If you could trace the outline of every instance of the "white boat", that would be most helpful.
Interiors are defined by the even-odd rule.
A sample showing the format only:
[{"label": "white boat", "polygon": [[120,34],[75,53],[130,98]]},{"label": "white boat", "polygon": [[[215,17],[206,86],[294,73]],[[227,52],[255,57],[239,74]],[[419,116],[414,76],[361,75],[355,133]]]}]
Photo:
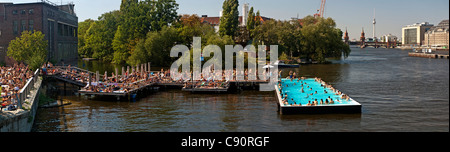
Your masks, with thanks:
[{"label": "white boat", "polygon": [[279,61],[277,61],[272,65],[277,66],[279,67],[277,68],[297,68],[301,66],[298,64],[285,64],[285,62],[283,61],[277,60]]}]

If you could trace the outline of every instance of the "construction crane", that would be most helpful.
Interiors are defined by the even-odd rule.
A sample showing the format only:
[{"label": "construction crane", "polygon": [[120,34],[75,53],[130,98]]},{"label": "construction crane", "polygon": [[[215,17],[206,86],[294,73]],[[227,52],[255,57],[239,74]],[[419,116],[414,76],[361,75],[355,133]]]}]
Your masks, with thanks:
[{"label": "construction crane", "polygon": [[319,17],[323,17],[324,15],[325,8],[326,0],[322,0],[321,3],[320,9],[318,9],[316,14],[314,14],[314,17],[317,17],[315,18]]}]

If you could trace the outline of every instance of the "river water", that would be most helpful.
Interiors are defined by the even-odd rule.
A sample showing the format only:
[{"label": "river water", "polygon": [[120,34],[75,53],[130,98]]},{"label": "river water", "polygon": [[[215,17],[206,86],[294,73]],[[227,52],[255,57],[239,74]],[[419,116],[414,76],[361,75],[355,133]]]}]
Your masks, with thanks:
[{"label": "river water", "polygon": [[449,132],[449,59],[433,59],[409,57],[407,51],[394,49],[352,48],[352,53],[347,59],[339,60],[332,60],[333,64],[317,65],[306,65],[296,69],[282,69],[285,77],[292,70],[305,77],[319,77],[362,104],[362,114],[295,115],[280,115],[277,111],[275,92],[244,91],[240,93],[230,94],[211,95],[186,93],[179,90],[164,90],[150,94],[146,97],[134,102],[100,101],[88,100],[85,96],[78,97],[70,91],[58,94],[58,98],[71,101],[73,105],[49,109],[39,109],[36,118],[33,131],[40,132],[181,132],[381,132],[417,132]]}]

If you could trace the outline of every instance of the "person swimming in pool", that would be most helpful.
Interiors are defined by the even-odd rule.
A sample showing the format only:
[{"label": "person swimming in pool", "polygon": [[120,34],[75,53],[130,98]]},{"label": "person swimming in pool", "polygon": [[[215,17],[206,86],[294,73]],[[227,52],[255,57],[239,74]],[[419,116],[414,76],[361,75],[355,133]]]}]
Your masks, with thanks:
[{"label": "person swimming in pool", "polygon": [[318,94],[316,90],[314,93],[314,94]]},{"label": "person swimming in pool", "polygon": [[334,104],[333,98],[332,100],[331,98],[329,104]]},{"label": "person swimming in pool", "polygon": [[307,105],[305,106],[312,106],[311,101],[309,100]]},{"label": "person swimming in pool", "polygon": [[320,104],[324,104],[324,102],[322,98],[320,101]]},{"label": "person swimming in pool", "polygon": [[316,98],[314,101],[314,104],[315,106],[318,105],[318,102]]}]

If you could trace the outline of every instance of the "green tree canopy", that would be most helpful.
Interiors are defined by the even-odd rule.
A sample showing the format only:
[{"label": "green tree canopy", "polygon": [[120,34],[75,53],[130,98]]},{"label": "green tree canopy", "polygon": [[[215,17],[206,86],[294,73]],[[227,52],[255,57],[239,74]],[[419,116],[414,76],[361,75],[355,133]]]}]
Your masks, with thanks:
[{"label": "green tree canopy", "polygon": [[324,63],[326,58],[333,57],[342,57],[340,56],[348,57],[351,51],[348,45],[343,42],[342,39],[343,33],[340,29],[336,28],[336,24],[333,19],[329,18],[325,19],[326,18],[318,18],[314,21],[312,16],[307,16],[307,24],[305,24],[301,30],[303,35],[303,39],[301,42],[303,48],[301,53],[306,54],[310,58],[319,62]]},{"label": "green tree canopy", "polygon": [[247,27],[246,27],[248,31],[251,31],[255,29],[255,16],[254,9],[252,6],[251,8],[248,15]]},{"label": "green tree canopy", "polygon": [[141,40],[146,39],[147,33],[151,31],[158,31],[162,30],[162,27],[171,25],[179,20],[179,16],[177,15],[178,5],[174,0],[145,0],[141,1],[133,0],[123,0],[121,6],[120,10],[121,14],[121,19],[114,37],[112,44],[114,50],[114,54],[113,63],[123,63],[127,61],[129,56],[133,53],[136,47],[135,47]]},{"label": "green tree canopy", "polygon": [[221,16],[220,21],[219,32],[220,36],[224,36],[227,35],[232,37],[233,39],[236,35],[237,36],[239,25],[239,12],[238,10],[239,4],[238,0],[225,0],[223,4],[223,8],[222,17]]},{"label": "green tree canopy", "polygon": [[177,29],[170,27],[164,26],[161,31],[148,32],[146,38],[139,41],[134,52],[132,53],[127,62],[128,64],[133,65],[139,64],[146,63],[150,61],[155,65],[164,66],[170,65],[174,59],[170,58],[170,54],[171,48],[181,41],[179,34]]},{"label": "green tree canopy", "polygon": [[40,67],[46,60],[48,51],[47,49],[48,45],[47,40],[44,39],[44,35],[42,32],[38,31],[33,31],[33,33],[32,33],[28,31],[23,31],[20,37],[18,37],[10,42],[8,47],[7,56],[8,56],[19,62],[23,62],[29,65],[33,69],[41,68]]}]

